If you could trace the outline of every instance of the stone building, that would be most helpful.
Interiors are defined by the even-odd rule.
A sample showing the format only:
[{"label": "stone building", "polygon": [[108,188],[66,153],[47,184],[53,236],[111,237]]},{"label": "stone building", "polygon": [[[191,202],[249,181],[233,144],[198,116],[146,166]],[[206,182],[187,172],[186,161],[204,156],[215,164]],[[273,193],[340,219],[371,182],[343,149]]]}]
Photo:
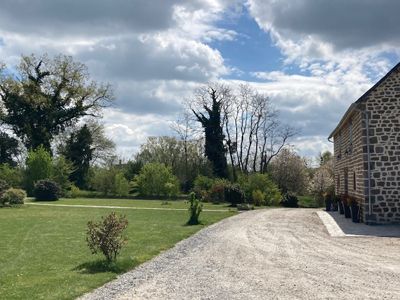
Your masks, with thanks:
[{"label": "stone building", "polygon": [[400,62],[361,97],[349,107],[337,126],[329,136],[329,140],[334,139],[334,157],[335,185],[337,195],[347,195],[355,197],[360,206],[362,221],[368,224],[400,223]]}]

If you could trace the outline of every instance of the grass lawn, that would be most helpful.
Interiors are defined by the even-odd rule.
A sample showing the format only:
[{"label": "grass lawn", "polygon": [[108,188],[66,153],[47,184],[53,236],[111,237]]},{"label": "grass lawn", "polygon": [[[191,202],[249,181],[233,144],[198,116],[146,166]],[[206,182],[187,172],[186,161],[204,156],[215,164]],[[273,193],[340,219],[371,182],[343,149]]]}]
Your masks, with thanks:
[{"label": "grass lawn", "polygon": [[[74,199],[61,199],[55,202],[35,202],[39,203],[77,205],[85,205],[108,206],[135,207],[140,208],[144,208],[183,209],[187,209],[188,205],[187,201],[181,200],[174,201],[158,200],[148,200],[126,199],[106,199],[84,198],[78,198]],[[228,210],[237,211],[236,208],[229,207],[229,204],[221,204],[203,203],[203,209],[220,210]],[[32,202],[36,201],[31,200]]]},{"label": "grass lawn", "polygon": [[[186,238],[205,226],[218,221],[233,214],[233,212],[203,212],[200,217],[202,224],[197,226],[185,226],[188,216],[187,211],[144,210],[63,207],[26,205],[19,208],[0,208],[0,299],[72,299],[105,283],[116,277],[117,274],[124,272],[153,257],[162,251],[171,247],[180,240]],[[108,267],[104,265],[102,255],[91,255],[85,241],[86,223],[90,220],[96,220],[112,211],[125,214],[129,222],[126,234],[129,240],[114,266]],[[168,205],[161,205],[161,201],[86,199],[70,199],[53,202],[57,204],[110,205],[152,207],[178,207],[186,208],[187,204],[178,202]],[[210,205],[213,209],[220,208],[227,209],[222,205]]]},{"label": "grass lawn", "polygon": [[315,200],[313,196],[298,196],[299,201],[298,203],[300,207],[309,208],[318,208],[319,206],[319,205],[316,200]]}]

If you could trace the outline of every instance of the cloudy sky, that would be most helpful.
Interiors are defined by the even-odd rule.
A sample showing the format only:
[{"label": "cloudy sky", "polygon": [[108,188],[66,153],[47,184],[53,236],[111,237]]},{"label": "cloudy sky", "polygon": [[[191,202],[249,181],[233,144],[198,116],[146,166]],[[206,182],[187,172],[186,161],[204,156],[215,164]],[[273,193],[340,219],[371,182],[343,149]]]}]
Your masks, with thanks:
[{"label": "cloudy sky", "polygon": [[21,54],[65,53],[86,64],[94,79],[113,83],[117,100],[114,108],[105,110],[103,120],[108,134],[117,144],[119,154],[128,159],[147,136],[173,134],[169,126],[181,111],[182,103],[198,85],[219,79],[234,85],[240,82],[247,82],[268,95],[279,110],[283,121],[299,129],[301,134],[292,142],[302,155],[312,156],[331,147],[327,137],[349,105],[360,96],[400,60],[399,10],[400,1],[396,0],[241,0],[17,0],[0,0],[0,59],[11,66],[18,63]]}]

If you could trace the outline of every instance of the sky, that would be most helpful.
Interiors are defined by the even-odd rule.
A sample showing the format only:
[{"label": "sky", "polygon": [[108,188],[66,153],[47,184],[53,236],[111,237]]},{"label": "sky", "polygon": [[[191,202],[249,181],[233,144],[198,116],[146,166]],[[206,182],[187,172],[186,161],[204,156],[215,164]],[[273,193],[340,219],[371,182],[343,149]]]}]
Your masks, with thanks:
[{"label": "sky", "polygon": [[0,59],[10,67],[18,65],[21,55],[49,53],[49,55],[66,54],[87,65],[92,78],[101,82],[108,82],[113,85],[116,100],[114,106],[105,110],[102,118],[108,136],[116,143],[119,155],[127,159],[131,158],[148,136],[175,134],[169,126],[182,111],[184,101],[191,96],[196,88],[209,82],[220,80],[233,87],[246,82],[260,92],[267,94],[280,113],[281,121],[296,128],[300,133],[291,142],[300,155],[312,157],[325,150],[333,150],[327,138],[351,103],[355,101],[400,60],[399,10],[400,1],[396,0],[241,0],[64,0],[0,0]]}]

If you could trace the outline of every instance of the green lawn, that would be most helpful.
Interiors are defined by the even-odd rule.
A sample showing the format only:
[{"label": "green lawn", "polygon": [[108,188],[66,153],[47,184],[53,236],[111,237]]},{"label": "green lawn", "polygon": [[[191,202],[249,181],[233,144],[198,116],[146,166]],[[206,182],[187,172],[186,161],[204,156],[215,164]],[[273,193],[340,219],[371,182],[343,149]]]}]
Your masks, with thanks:
[{"label": "green lawn", "polygon": [[[177,242],[191,235],[205,226],[218,221],[233,214],[233,212],[202,212],[201,217],[202,225],[194,226],[185,226],[188,216],[187,211],[145,210],[59,207],[26,205],[19,208],[0,208],[0,299],[72,299],[105,283],[116,277],[118,273],[124,272],[153,257],[162,251],[171,247]],[[128,228],[126,233],[129,240],[127,245],[123,250],[115,266],[105,267],[102,255],[93,255],[89,252],[85,240],[86,223],[90,220],[98,220],[103,215],[107,214],[112,211],[125,214],[129,222]],[[120,200],[92,199],[70,199],[54,202],[54,204],[67,204],[110,205],[151,207],[186,207],[185,202],[177,202],[170,205],[161,205],[162,201]],[[214,208],[227,208],[223,206],[209,205]]]},{"label": "green lawn", "polygon": [[300,207],[307,208],[318,208],[319,206],[319,205],[316,200],[315,200],[313,196],[298,196],[299,201],[298,203]]},{"label": "green lawn", "polygon": [[[148,200],[126,199],[106,199],[84,198],[77,198],[75,199],[61,199],[55,202],[45,202],[51,204],[85,205],[108,206],[135,207],[142,208],[140,207],[149,208],[158,208],[187,209],[188,207],[187,201],[181,200],[174,201],[160,200]],[[237,211],[236,208],[229,207],[229,204],[221,204],[203,203],[203,209],[220,210],[228,210]],[[35,202],[37,203],[43,203],[43,202]],[[26,202],[30,202],[29,200]],[[36,201],[30,200],[34,202]]]}]

